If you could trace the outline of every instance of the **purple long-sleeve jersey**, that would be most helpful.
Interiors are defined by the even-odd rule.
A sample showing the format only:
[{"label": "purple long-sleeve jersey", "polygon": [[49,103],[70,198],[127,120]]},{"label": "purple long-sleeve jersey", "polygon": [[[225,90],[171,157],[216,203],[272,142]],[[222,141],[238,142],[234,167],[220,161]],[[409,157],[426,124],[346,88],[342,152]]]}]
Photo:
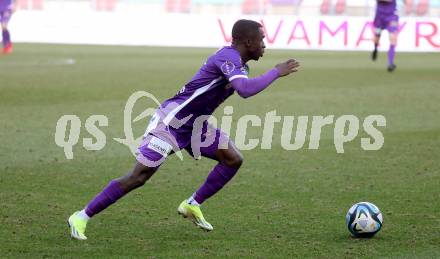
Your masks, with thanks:
[{"label": "purple long-sleeve jersey", "polygon": [[207,60],[191,80],[183,86],[181,90],[173,97],[163,102],[161,106],[162,116],[162,120],[167,126],[174,118],[181,120],[188,116],[192,116],[184,125],[191,127],[195,119],[202,115],[211,115],[216,108],[226,99],[234,93],[234,90],[229,82],[239,78],[248,78],[248,66],[242,62],[239,52],[233,46],[227,46],[220,49]]},{"label": "purple long-sleeve jersey", "polygon": [[209,57],[192,79],[182,87],[178,93],[173,97],[163,102],[158,109],[148,125],[145,135],[151,134],[171,144],[180,148],[186,147],[191,139],[193,130],[199,132],[201,126],[206,127],[201,131],[206,131],[207,125],[206,120],[223,101],[233,94],[235,90],[244,98],[254,95],[263,90],[279,77],[279,73],[276,67],[272,69],[260,76],[252,79],[248,79],[248,74],[249,68],[242,60],[239,52],[232,46],[227,46],[220,49],[215,53]]}]

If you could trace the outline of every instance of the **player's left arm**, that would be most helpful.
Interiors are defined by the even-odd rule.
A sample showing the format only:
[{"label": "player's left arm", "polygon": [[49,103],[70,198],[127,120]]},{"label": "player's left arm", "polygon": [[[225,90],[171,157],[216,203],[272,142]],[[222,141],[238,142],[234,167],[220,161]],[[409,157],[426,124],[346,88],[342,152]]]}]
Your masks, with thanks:
[{"label": "player's left arm", "polygon": [[287,61],[279,64],[274,67],[274,68],[259,76],[251,79],[239,77],[231,80],[231,85],[237,92],[241,97],[246,98],[255,95],[263,90],[269,86],[275,80],[280,77],[286,76],[290,74],[298,71],[300,65],[298,61],[294,59],[291,59]]}]

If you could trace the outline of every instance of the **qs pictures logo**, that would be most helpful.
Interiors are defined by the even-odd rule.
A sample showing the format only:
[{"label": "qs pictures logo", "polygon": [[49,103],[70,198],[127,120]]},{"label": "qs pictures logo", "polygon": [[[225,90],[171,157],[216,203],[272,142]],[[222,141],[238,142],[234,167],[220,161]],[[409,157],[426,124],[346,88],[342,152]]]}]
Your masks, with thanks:
[{"label": "qs pictures logo", "polygon": [[[333,144],[337,153],[345,153],[344,145],[359,138],[359,131],[364,133],[365,137],[360,138],[360,146],[363,150],[370,151],[379,150],[383,147],[385,139],[379,128],[386,126],[386,118],[382,115],[369,115],[364,118],[359,118],[354,115],[342,115],[338,117],[334,115],[320,116],[281,116],[274,110],[268,112],[263,116],[249,114],[233,120],[233,106],[224,106],[223,115],[219,121],[213,116],[202,115],[196,118],[191,114],[181,120],[174,117],[186,103],[171,103],[162,108],[159,101],[150,93],[143,91],[139,91],[132,94],[128,99],[123,112],[124,118],[123,128],[125,137],[121,138],[113,138],[113,140],[128,147],[132,154],[136,155],[138,147],[144,137],[153,130],[157,132],[166,132],[168,137],[165,141],[173,147],[173,151],[179,158],[184,159],[178,148],[177,141],[171,131],[192,122],[191,142],[192,152],[198,155],[200,147],[207,146],[214,140],[207,137],[202,137],[201,130],[206,120],[215,129],[218,124],[225,135],[234,137],[235,143],[240,150],[269,149],[274,148],[274,139],[278,138],[280,147],[287,151],[298,150],[304,148],[311,150],[319,148],[323,128],[333,128]],[[76,115],[64,115],[56,122],[55,143],[62,148],[67,159],[73,159],[73,147],[78,144],[82,127],[81,119]],[[106,146],[107,137],[99,127],[109,127],[109,118],[104,115],[92,115],[84,122],[84,128],[94,138],[88,137],[82,138],[82,146],[87,150],[101,150]],[[148,117],[152,117],[144,135],[138,137],[134,136],[132,124]],[[137,116],[133,116],[134,105],[142,98],[152,100],[155,106],[154,108],[149,107]],[[247,137],[249,127],[262,133],[260,137]],[[274,134],[277,127],[281,129],[281,134]],[[236,121],[235,127],[231,127],[233,121]],[[235,133],[230,131],[235,128]]]}]

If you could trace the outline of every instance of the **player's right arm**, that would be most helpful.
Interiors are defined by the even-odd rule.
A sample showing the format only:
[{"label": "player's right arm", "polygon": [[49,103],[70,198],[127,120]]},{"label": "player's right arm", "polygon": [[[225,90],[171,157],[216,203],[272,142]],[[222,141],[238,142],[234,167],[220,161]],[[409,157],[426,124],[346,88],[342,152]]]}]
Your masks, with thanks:
[{"label": "player's right arm", "polygon": [[274,81],[279,77],[287,76],[292,73],[297,72],[300,65],[298,61],[294,59],[289,59],[288,61],[278,64],[275,67],[264,74],[254,78],[237,78],[231,81],[231,85],[237,92],[242,98],[247,98],[256,94],[260,92],[266,88]]}]

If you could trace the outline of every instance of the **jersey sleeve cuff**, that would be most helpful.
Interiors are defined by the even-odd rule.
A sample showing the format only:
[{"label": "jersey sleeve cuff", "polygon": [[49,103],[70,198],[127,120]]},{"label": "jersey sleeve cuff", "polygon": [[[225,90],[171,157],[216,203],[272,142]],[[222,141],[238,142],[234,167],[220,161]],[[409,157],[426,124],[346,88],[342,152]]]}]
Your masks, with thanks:
[{"label": "jersey sleeve cuff", "polygon": [[246,75],[242,75],[238,74],[240,75],[235,75],[230,77],[229,80],[229,82],[233,81],[234,79],[241,78],[246,78],[247,80],[248,76]]}]

